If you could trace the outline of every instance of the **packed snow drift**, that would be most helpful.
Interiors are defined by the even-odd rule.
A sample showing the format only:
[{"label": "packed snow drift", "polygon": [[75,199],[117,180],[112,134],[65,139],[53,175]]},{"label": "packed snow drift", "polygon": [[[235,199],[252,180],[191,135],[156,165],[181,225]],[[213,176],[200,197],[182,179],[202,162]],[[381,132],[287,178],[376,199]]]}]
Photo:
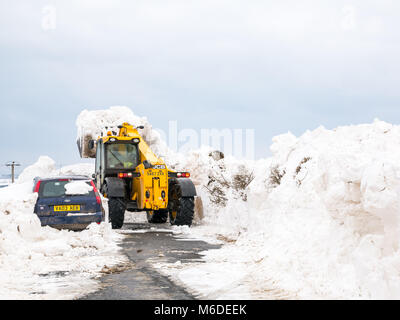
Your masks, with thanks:
[{"label": "packed snow drift", "polygon": [[[41,157],[38,162],[23,171],[16,184],[0,190],[0,299],[69,299],[74,298],[97,289],[97,283],[94,279],[105,266],[111,267],[117,264],[125,263],[125,259],[120,253],[118,242],[121,236],[113,232],[108,223],[90,225],[87,230],[80,232],[59,231],[48,227],[42,227],[38,218],[33,212],[37,197],[33,190],[33,179],[37,176],[55,176],[61,173],[55,169],[55,162],[47,157]],[[76,165],[79,169],[77,173],[82,174],[89,167]],[[60,171],[73,174],[72,166]],[[83,190],[73,190],[77,192]]]},{"label": "packed snow drift", "polygon": [[[391,298],[400,299],[399,249],[400,177],[400,127],[376,120],[373,124],[341,127],[331,131],[321,127],[298,138],[289,133],[274,138],[271,148],[273,155],[271,159],[238,163],[221,160],[209,177],[209,182],[203,184],[205,191],[201,194],[209,199],[205,206],[205,224],[209,226],[201,231],[208,234],[220,234],[232,244],[217,252],[209,253],[206,259],[238,265],[246,266],[247,274],[242,274],[240,283],[248,283],[254,298],[268,297],[272,289],[281,295],[296,298]],[[235,182],[238,178],[244,182],[241,188],[235,188]],[[190,284],[186,269],[181,276]]]}]

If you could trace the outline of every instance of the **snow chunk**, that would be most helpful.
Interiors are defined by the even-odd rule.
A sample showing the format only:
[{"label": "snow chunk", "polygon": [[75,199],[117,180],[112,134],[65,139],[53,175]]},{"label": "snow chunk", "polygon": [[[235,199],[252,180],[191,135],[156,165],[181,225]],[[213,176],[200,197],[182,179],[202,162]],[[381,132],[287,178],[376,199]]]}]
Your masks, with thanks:
[{"label": "snow chunk", "polygon": [[78,140],[83,147],[83,158],[90,157],[90,152],[85,152],[85,142],[89,141],[90,139],[95,140],[102,134],[106,135],[108,130],[109,131],[119,132],[118,126],[119,126],[126,122],[134,126],[144,126],[144,129],[139,130],[139,132],[148,145],[149,145],[153,152],[159,156],[168,157],[170,151],[158,132],[152,128],[146,117],[140,117],[134,114],[130,108],[123,106],[114,106],[104,110],[97,110],[91,111],[85,110],[81,112],[77,119],[76,123],[78,135]]},{"label": "snow chunk", "polygon": [[66,191],[66,195],[84,195],[89,194],[89,192],[93,191],[93,187],[88,184],[87,182],[83,181],[72,181],[64,186],[64,187]]}]

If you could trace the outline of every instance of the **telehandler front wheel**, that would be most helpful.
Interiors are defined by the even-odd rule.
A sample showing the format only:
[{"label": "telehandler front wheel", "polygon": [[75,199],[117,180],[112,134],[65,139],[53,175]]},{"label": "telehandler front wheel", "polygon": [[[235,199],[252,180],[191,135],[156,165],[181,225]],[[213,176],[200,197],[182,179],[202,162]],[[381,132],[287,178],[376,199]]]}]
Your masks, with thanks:
[{"label": "telehandler front wheel", "polygon": [[108,204],[109,208],[109,221],[111,222],[113,230],[114,229],[121,229],[123,225],[124,221],[124,217],[126,209],[126,205],[125,202],[123,198],[109,198]]},{"label": "telehandler front wheel", "polygon": [[168,219],[168,210],[158,210],[156,211],[147,211],[147,219],[149,223],[160,224],[162,223],[166,223]]},{"label": "telehandler front wheel", "polygon": [[171,225],[182,226],[186,225],[191,226],[193,221],[194,215],[194,197],[182,197],[182,192],[178,184],[173,184],[175,185],[171,185],[169,199],[169,217]]},{"label": "telehandler front wheel", "polygon": [[186,225],[190,227],[192,224],[194,216],[194,197],[182,197],[177,200],[178,204],[178,205],[173,208],[169,211],[169,216],[171,225],[182,226]]},{"label": "telehandler front wheel", "polygon": [[171,179],[169,183],[168,204],[169,216],[171,225],[182,226],[191,226],[193,221],[195,204],[194,203],[194,198],[196,195],[196,191],[195,187],[193,183],[190,179]]}]

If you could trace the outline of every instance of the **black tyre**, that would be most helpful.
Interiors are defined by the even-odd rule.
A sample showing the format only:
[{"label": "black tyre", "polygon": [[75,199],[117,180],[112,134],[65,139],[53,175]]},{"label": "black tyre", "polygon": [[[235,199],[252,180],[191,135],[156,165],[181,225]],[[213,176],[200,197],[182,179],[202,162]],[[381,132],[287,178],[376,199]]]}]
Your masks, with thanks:
[{"label": "black tyre", "polygon": [[147,219],[149,223],[159,224],[166,223],[168,219],[168,210],[159,210],[155,211],[147,211]]},{"label": "black tyre", "polygon": [[169,203],[169,216],[171,225],[182,226],[186,225],[191,226],[193,221],[194,215],[194,197],[182,197],[180,187],[178,184],[173,184],[170,186]]},{"label": "black tyre", "polygon": [[126,205],[124,199],[120,198],[110,198],[108,202],[109,208],[109,221],[111,222],[113,230],[114,229],[120,229],[123,225],[124,221],[124,217],[126,209]]}]

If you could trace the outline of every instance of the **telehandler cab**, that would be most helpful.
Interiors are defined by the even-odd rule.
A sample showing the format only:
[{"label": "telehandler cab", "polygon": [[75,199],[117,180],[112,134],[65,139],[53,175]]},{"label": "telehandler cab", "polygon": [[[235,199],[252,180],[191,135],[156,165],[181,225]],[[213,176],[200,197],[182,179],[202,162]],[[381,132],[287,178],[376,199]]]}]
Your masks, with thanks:
[{"label": "telehandler cab", "polygon": [[110,131],[94,140],[88,139],[78,140],[78,146],[81,156],[85,155],[96,159],[95,172],[93,176],[97,188],[108,200],[110,221],[114,229],[119,229],[123,226],[125,211],[136,212],[146,211],[148,222],[153,223],[166,223],[169,217],[171,225],[186,225],[191,226],[194,216],[194,198],[196,194],[196,190],[188,172],[175,172],[168,169],[164,161],[155,155],[137,130],[144,127],[135,127],[126,122],[117,128],[120,132]]}]

